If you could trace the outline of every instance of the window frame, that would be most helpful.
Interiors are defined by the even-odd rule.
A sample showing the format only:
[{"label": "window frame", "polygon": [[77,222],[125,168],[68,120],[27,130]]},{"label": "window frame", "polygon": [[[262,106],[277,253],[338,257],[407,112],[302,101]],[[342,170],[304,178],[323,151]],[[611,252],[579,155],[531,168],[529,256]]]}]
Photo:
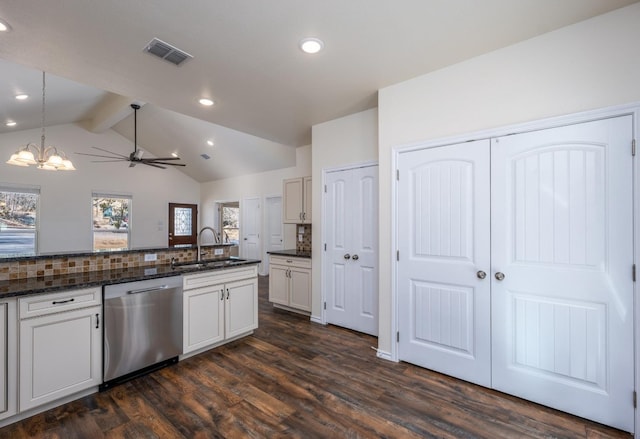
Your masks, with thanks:
[{"label": "window frame", "polygon": [[[91,235],[91,247],[93,252],[106,252],[127,250],[131,250],[131,231],[133,205],[133,194],[93,191],[92,190],[90,207]],[[128,220],[126,229],[127,241],[127,247],[109,248],[102,248],[98,249],[94,246],[96,242],[95,235],[96,231],[109,232],[113,232],[113,230],[105,229],[101,230],[94,227],[94,214],[93,210],[95,199],[105,199],[128,200],[127,215]],[[124,234],[124,232],[116,232],[119,233]]]},{"label": "window frame", "polygon": [[[0,260],[4,258],[31,256],[39,255],[39,242],[40,220],[41,189],[40,186],[24,185],[16,185],[4,183],[0,183],[0,192],[6,192],[24,194],[32,194],[37,196],[35,210],[35,216],[34,227],[30,233],[33,233],[33,252],[9,253],[0,252]],[[0,233],[7,233],[0,230]],[[20,233],[28,233],[26,232],[17,232]]]}]

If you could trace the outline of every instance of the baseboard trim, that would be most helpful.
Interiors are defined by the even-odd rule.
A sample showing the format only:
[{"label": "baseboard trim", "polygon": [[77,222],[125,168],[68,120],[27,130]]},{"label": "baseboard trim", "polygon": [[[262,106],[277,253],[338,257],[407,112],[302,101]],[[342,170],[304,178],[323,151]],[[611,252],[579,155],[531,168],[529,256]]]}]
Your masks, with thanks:
[{"label": "baseboard trim", "polygon": [[393,361],[391,353],[377,349],[376,350],[376,356],[381,359],[383,359],[389,361]]},{"label": "baseboard trim", "polygon": [[322,324],[320,325],[325,325],[325,324],[320,316],[317,316],[311,315],[310,320],[313,323]]}]

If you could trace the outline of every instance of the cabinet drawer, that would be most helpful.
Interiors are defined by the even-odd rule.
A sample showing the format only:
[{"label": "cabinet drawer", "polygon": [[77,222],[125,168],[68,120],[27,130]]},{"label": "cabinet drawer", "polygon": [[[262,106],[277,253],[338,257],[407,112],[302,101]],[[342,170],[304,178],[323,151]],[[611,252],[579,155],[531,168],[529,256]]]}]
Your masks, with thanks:
[{"label": "cabinet drawer", "polygon": [[257,276],[257,265],[249,265],[236,268],[185,275],[183,277],[183,289],[186,290],[203,287],[211,285],[225,283],[233,281],[245,279]]},{"label": "cabinet drawer", "polygon": [[102,287],[92,287],[94,288],[72,290],[64,292],[33,296],[19,299],[19,313],[20,319],[24,319],[44,315],[94,306],[102,303]]},{"label": "cabinet drawer", "polygon": [[307,258],[293,257],[282,256],[276,255],[270,255],[270,264],[283,265],[288,267],[311,268],[311,259]]}]

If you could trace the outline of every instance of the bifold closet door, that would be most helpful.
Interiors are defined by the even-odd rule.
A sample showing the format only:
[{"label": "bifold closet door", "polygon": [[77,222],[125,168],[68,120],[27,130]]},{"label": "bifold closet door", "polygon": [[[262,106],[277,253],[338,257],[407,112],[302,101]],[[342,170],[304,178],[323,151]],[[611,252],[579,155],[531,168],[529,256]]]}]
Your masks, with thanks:
[{"label": "bifold closet door", "polygon": [[631,432],[634,427],[633,393],[634,389],[633,324],[634,320],[632,267],[633,261],[632,116],[626,116],[492,139],[492,209],[492,300],[493,388]]},{"label": "bifold closet door", "polygon": [[485,386],[491,386],[490,299],[490,173],[490,140],[478,141],[401,153],[398,164],[399,175],[398,188],[397,236],[399,255],[397,292],[398,296],[399,359]]},{"label": "bifold closet door", "polygon": [[327,173],[326,178],[327,191],[325,195],[326,253],[325,285],[327,294],[326,301],[326,314],[327,322],[376,336],[378,335],[378,208],[378,166],[367,166],[358,168]]}]

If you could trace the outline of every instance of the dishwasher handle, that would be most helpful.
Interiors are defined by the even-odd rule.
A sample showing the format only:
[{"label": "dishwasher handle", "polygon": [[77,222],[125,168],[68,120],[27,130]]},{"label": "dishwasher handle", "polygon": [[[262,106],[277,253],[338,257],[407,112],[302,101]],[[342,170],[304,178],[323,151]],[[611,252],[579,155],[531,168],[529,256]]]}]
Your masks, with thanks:
[{"label": "dishwasher handle", "polygon": [[168,285],[163,285],[157,287],[147,288],[132,290],[127,291],[127,294],[135,294],[146,293],[151,292],[164,290],[168,288]]}]

